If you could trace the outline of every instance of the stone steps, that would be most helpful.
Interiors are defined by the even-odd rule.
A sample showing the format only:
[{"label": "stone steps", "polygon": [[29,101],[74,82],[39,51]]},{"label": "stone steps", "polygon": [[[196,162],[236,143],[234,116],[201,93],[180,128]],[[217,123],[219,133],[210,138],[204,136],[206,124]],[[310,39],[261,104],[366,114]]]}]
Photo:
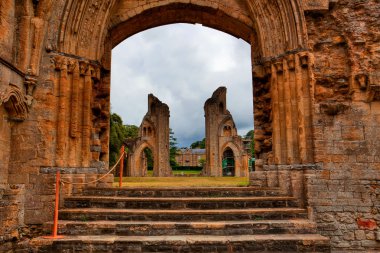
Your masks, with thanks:
[{"label": "stone steps", "polygon": [[211,188],[207,187],[187,188],[126,188],[98,188],[90,187],[83,190],[83,195],[88,196],[107,196],[150,197],[243,197],[247,196],[251,197],[258,196],[279,196],[283,195],[279,188],[268,188],[246,187],[221,187]]},{"label": "stone steps", "polygon": [[[316,227],[314,223],[304,219],[291,219],[287,220],[255,220],[223,221],[191,221],[187,222],[159,221],[75,221],[60,220],[59,224],[59,232],[66,235],[101,235],[105,233],[108,235],[129,236],[147,236],[170,235],[241,235],[268,234],[311,234],[316,233]],[[50,222],[45,224],[44,229],[46,234],[51,233],[52,225],[54,225]]]},{"label": "stone steps", "polygon": [[65,199],[65,208],[113,208],[136,209],[215,209],[246,208],[264,208],[287,207],[297,207],[298,203],[294,197],[282,197],[277,196],[273,197],[186,197],[182,198],[174,197],[132,197],[98,196],[78,196],[76,197],[70,197]]},{"label": "stone steps", "polygon": [[250,220],[267,219],[278,219],[301,218],[307,218],[306,210],[301,208],[261,208],[239,209],[212,209],[202,210],[180,209],[165,210],[145,209],[122,209],[100,208],[84,208],[82,209],[76,208],[64,209],[59,212],[60,219],[67,220],[94,221],[92,220],[117,220],[160,221],[202,221],[241,220],[252,219]]},{"label": "stone steps", "polygon": [[217,252],[219,253],[224,252],[268,252],[330,252],[329,241],[326,237],[314,234],[302,234],[298,235],[290,234],[267,234],[265,235],[254,235],[220,236],[190,235],[166,236],[116,236],[110,235],[88,236],[66,236],[64,239],[54,240],[38,238],[33,240],[31,244],[34,248],[38,248],[40,252],[63,252],[67,253],[88,252],[181,252],[206,252],[210,253]]},{"label": "stone steps", "polygon": [[[194,188],[89,188],[85,189],[82,196],[65,197],[64,208],[59,211],[59,233],[66,236],[62,239],[53,239],[35,238],[31,243],[34,252],[76,252],[215,252],[330,252],[329,239],[316,234],[316,224],[307,219],[307,210],[301,207],[295,198],[286,196],[277,188],[232,187],[212,188]],[[52,227],[52,223],[47,223],[44,227],[47,235]]]}]

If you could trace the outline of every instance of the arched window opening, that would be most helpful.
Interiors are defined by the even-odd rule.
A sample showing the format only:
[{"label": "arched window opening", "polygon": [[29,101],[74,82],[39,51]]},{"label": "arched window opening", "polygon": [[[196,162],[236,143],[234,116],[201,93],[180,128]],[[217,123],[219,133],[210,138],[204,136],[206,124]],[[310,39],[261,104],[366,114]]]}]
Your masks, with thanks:
[{"label": "arched window opening", "polygon": [[223,130],[223,134],[224,136],[229,137],[232,135],[232,131],[231,126],[227,125],[225,125]]},{"label": "arched window opening", "polygon": [[223,172],[223,176],[235,176],[235,163],[234,154],[231,148],[226,148],[224,152],[223,153],[222,166]]},{"label": "arched window opening", "polygon": [[142,175],[147,176],[153,176],[153,173],[154,159],[152,150],[149,148],[145,148],[141,154],[141,163],[142,167],[141,169],[143,173],[142,174]]},{"label": "arched window opening", "polygon": [[224,112],[224,105],[225,104],[221,103],[219,105],[219,113],[223,114]]}]

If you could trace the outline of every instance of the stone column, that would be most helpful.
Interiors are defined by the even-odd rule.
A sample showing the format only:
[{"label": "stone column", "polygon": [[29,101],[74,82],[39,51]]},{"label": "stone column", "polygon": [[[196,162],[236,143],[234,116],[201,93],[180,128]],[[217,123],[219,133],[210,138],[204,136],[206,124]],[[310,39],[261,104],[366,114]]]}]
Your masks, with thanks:
[{"label": "stone column", "polygon": [[310,94],[309,61],[309,55],[306,53],[300,53],[296,58],[296,77],[297,93],[298,115],[299,139],[299,143],[300,163],[311,163],[313,159],[311,131],[311,105]]},{"label": "stone column", "polygon": [[281,153],[282,149],[281,142],[280,112],[279,97],[279,91],[278,87],[279,83],[277,80],[277,69],[272,64],[271,69],[272,72],[271,77],[271,87],[272,109],[272,121],[273,137],[272,135],[273,141],[273,153],[274,163],[279,165],[282,161],[282,157]]},{"label": "stone column", "polygon": [[[311,121],[311,106],[312,70],[309,61],[309,54],[306,52],[295,54],[291,54],[285,57],[281,57],[274,61],[270,61],[256,67],[254,74],[254,80],[258,80],[258,82],[270,82],[270,88],[272,123],[272,136],[273,163],[279,165],[313,163],[313,151]],[[262,152],[263,141],[265,132],[261,130],[259,125],[256,129],[256,124],[259,123],[256,119],[262,120],[262,116],[258,117],[255,115],[255,140],[257,142],[255,149],[257,151]],[[261,115],[266,113],[258,110],[255,105],[255,113]],[[267,160],[262,163],[272,164],[272,160]],[[269,75],[265,70],[265,64],[270,71]],[[258,97],[254,100],[264,100]],[[266,94],[259,94],[264,97]]]},{"label": "stone column", "polygon": [[79,94],[80,76],[79,69],[76,65],[76,61],[72,67],[73,78],[72,76],[72,83],[71,104],[71,111],[70,132],[70,137],[75,138],[77,137],[78,125],[79,98]]},{"label": "stone column", "polygon": [[86,62],[80,62],[81,75],[84,75],[84,83],[83,104],[83,108],[82,143],[82,167],[89,167],[91,160],[90,152],[91,130],[91,105],[92,91],[92,87],[91,72],[89,68],[89,64]]},{"label": "stone column", "polygon": [[[288,153],[288,157],[290,157],[289,163],[293,163],[300,164],[298,129],[298,111],[296,83],[295,60],[295,55],[289,55],[286,60],[287,60],[287,64],[288,88],[290,97],[288,102],[289,106],[288,110],[291,117],[287,123],[288,140],[292,140],[291,143],[291,152]],[[289,146],[287,150],[290,150]]]},{"label": "stone column", "polygon": [[68,90],[67,67],[67,61],[64,57],[58,56],[54,58],[55,62],[55,66],[56,70],[60,71],[59,84],[59,99],[58,112],[57,135],[56,159],[56,166],[61,167],[65,166],[66,151],[66,141],[67,131],[66,120],[67,108]]}]

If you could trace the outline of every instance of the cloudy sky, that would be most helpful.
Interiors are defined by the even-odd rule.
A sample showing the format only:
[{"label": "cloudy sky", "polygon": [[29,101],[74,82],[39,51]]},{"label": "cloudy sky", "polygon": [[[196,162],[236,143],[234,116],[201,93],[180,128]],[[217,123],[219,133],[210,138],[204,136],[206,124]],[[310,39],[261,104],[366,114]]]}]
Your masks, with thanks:
[{"label": "cloudy sky", "polygon": [[205,136],[203,104],[219,86],[227,86],[227,107],[232,114],[240,135],[243,135],[253,128],[252,101],[252,84],[250,52],[250,44],[224,33],[200,25],[176,24],[159,27],[145,31],[130,37],[113,49],[112,54],[111,99],[111,110],[122,117],[124,124],[131,124],[139,126],[147,110],[147,97],[150,92],[170,107],[170,126],[173,130],[177,139],[179,147],[185,147]]}]

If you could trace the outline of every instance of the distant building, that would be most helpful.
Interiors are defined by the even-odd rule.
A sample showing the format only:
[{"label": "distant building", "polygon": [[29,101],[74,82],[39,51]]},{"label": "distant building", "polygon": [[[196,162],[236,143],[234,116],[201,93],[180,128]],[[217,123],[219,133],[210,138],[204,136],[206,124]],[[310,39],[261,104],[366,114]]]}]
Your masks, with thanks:
[{"label": "distant building", "polygon": [[197,167],[202,166],[202,159],[205,160],[206,156],[206,154],[205,149],[198,149],[184,148],[178,150],[175,158],[178,165],[179,166],[186,166]]}]

